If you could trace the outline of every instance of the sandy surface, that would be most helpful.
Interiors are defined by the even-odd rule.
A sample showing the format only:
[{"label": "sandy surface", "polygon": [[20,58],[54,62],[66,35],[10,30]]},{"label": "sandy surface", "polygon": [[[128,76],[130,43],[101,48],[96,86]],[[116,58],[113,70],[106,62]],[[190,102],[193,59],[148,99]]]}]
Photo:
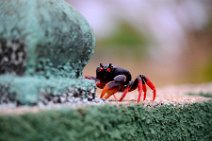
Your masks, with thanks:
[{"label": "sandy surface", "polygon": [[[157,89],[157,96],[155,101],[153,102],[151,101],[152,97],[152,93],[151,89],[148,89],[147,97],[145,101],[142,101],[138,104],[146,105],[150,105],[154,107],[155,106],[167,104],[186,104],[206,101],[211,100],[211,98],[207,98],[200,96],[197,95],[200,93],[208,93],[212,94],[212,83],[206,83],[208,84],[192,85],[171,86],[167,86],[162,88]],[[0,114],[22,114],[27,112],[31,112],[33,113],[44,110],[59,109],[61,108],[61,105],[57,104],[58,105],[38,106],[30,107],[26,106],[22,106],[17,108],[11,107],[9,105],[9,109],[7,106],[2,108],[0,108]],[[129,93],[128,94],[123,101],[124,102],[118,102],[112,97],[105,103],[118,104],[127,104],[125,105],[133,104],[137,104],[136,101],[138,94],[137,90],[134,91]],[[73,108],[84,107],[88,105],[100,105],[105,102],[103,102],[94,104],[88,102],[82,105],[76,105],[74,106],[71,104],[62,105],[62,107],[71,108],[69,107]],[[123,94],[121,93],[117,93],[116,96],[118,99]],[[97,90],[97,96],[98,97],[101,90]],[[198,94],[196,95],[187,95],[190,93]]]},{"label": "sandy surface", "polygon": [[[172,86],[168,86],[161,88],[157,89],[157,94],[156,98],[154,102],[150,101],[152,100],[152,93],[151,89],[148,89],[147,92],[147,97],[145,101],[141,101],[140,103],[145,105],[146,104],[154,104],[152,105],[159,104],[186,104],[206,101],[211,99],[203,97],[202,96],[198,96],[199,93],[208,93],[212,94],[212,83],[207,83],[209,84],[191,85]],[[135,91],[128,93],[122,103],[128,104],[131,103],[136,103],[137,97],[138,97],[138,93],[135,89]],[[110,102],[114,103],[115,101],[113,97],[109,99]],[[115,95],[117,96],[117,98],[121,97],[122,94],[120,93]],[[192,93],[193,95],[188,95]]]}]

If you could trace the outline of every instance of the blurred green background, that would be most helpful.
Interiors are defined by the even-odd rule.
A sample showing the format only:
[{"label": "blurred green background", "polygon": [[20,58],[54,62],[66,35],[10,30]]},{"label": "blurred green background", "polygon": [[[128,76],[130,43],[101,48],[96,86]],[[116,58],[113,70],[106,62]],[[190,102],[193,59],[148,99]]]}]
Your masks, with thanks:
[{"label": "blurred green background", "polygon": [[143,74],[150,78],[157,86],[176,84],[195,83],[203,83],[212,82],[212,1],[206,0],[201,1],[197,0],[163,0],[159,1],[155,0],[135,0],[131,1],[127,0],[100,0],[85,1],[81,0],[67,0],[70,4],[82,14],[87,19],[95,34],[97,42],[94,54],[84,70],[84,75],[90,75],[95,76],[95,68],[101,63],[109,63],[129,69],[135,79],[138,74]]}]

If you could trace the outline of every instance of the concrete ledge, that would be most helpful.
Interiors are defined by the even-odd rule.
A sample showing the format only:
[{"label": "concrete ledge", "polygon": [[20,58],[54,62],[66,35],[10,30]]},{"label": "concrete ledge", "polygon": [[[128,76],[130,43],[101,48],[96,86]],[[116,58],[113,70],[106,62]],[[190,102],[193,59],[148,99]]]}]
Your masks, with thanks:
[{"label": "concrete ledge", "polygon": [[116,140],[158,140],[162,141],[173,140],[202,140],[206,141],[212,139],[212,102],[207,102],[205,103],[197,103],[189,105],[179,106],[167,106],[167,105],[155,108],[144,108],[139,105],[118,107],[114,106],[96,106],[78,109],[68,109],[48,111],[33,113],[29,113],[21,115],[0,115],[0,140],[10,141],[47,140],[55,141],[58,140],[62,141],[73,140],[90,140],[88,141],[99,140],[107,141]]},{"label": "concrete ledge", "polygon": [[24,105],[35,105],[42,101],[45,106],[49,102],[59,103],[63,103],[67,102],[71,103],[70,99],[78,97],[79,98],[91,100],[95,98],[95,84],[93,81],[84,79],[63,78],[59,77],[53,77],[48,79],[44,77],[40,77],[36,76],[37,77],[29,76],[21,77],[14,75],[1,75],[0,78],[0,104],[7,104],[12,103]]}]

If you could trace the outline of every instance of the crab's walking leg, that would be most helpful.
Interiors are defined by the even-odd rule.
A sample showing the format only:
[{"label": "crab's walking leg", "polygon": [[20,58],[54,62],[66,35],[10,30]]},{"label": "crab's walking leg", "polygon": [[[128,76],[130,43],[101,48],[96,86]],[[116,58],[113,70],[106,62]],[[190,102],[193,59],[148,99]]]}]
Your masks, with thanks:
[{"label": "crab's walking leg", "polygon": [[122,101],[128,92],[130,92],[136,89],[137,87],[138,89],[138,96],[137,103],[140,103],[141,98],[143,89],[145,90],[144,86],[142,85],[145,85],[144,82],[143,82],[141,77],[139,76],[133,81],[131,81],[125,89],[122,95],[122,96],[119,101]]},{"label": "crab's walking leg", "polygon": [[115,94],[113,94],[114,99],[117,101],[117,96],[116,98]]},{"label": "crab's walking leg", "polygon": [[[120,102],[124,99],[128,92],[130,92],[136,89],[138,86],[139,81],[141,81],[141,80],[140,76],[139,78],[136,78],[135,81],[130,81],[128,85],[124,90],[122,95],[119,101]],[[142,93],[142,87],[140,87],[139,90],[139,97],[141,97]],[[141,98],[138,98],[137,102],[141,102],[140,101],[139,99]]]},{"label": "crab's walking leg", "polygon": [[156,89],[153,83],[147,78],[143,75],[139,75],[134,81],[131,81],[124,91],[122,96],[121,97],[119,101],[122,101],[128,92],[135,90],[137,87],[138,89],[138,96],[137,103],[140,103],[142,94],[143,91],[144,93],[143,100],[147,99],[146,98],[147,91],[146,84],[153,90],[153,101],[155,100],[156,96]]},{"label": "crab's walking leg", "polygon": [[153,97],[152,101],[154,101],[156,97],[156,89],[154,85],[148,78],[143,75],[140,76],[145,83],[153,90]]},{"label": "crab's walking leg", "polygon": [[129,85],[128,87],[124,88],[126,89],[124,90],[122,95],[120,99],[119,98],[119,102],[121,102],[129,91],[130,89]]},{"label": "crab's walking leg", "polygon": [[94,80],[96,82],[99,80],[95,77],[91,76],[84,76],[84,78],[90,80]]},{"label": "crab's walking leg", "polygon": [[142,94],[142,87],[143,85],[141,80],[139,80],[138,83],[138,92],[139,92],[138,96],[137,103],[140,103],[140,101]]},{"label": "crab's walking leg", "polygon": [[144,93],[143,102],[146,98],[147,89],[145,84],[142,80],[142,88]]}]

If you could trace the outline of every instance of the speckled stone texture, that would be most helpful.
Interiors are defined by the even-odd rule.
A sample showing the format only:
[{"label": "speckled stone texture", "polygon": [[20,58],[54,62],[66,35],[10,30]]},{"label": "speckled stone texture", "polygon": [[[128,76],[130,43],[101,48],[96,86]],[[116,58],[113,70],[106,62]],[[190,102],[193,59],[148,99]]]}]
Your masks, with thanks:
[{"label": "speckled stone texture", "polygon": [[[1,0],[0,3],[0,90],[0,105],[6,101],[11,101],[10,96],[14,102],[24,104],[35,104],[39,101],[39,97],[48,93],[49,95],[61,95],[65,93],[70,89],[69,93],[72,95],[77,92],[83,93],[82,98],[86,97],[91,90],[94,96],[95,90],[94,82],[82,79],[82,70],[87,63],[92,53],[95,46],[95,39],[91,29],[85,19],[68,4],[62,0]],[[47,93],[43,92],[48,90]],[[3,98],[7,100],[2,100]]]}]

